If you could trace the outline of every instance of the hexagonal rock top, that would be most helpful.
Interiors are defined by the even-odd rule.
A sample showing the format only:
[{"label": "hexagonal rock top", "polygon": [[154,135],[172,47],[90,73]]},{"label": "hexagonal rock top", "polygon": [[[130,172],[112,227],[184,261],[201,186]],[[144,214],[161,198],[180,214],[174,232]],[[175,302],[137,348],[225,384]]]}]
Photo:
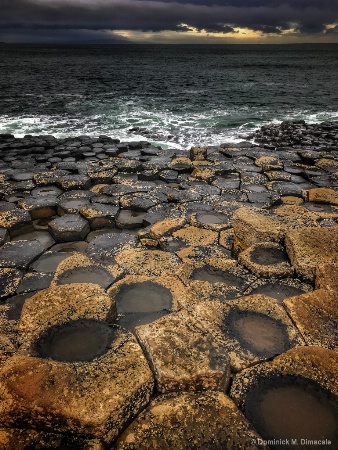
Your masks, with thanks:
[{"label": "hexagonal rock top", "polygon": [[[317,444],[313,448],[338,448],[337,426],[338,420],[337,398],[338,390],[337,382],[338,360],[338,353],[334,351],[317,347],[297,347],[277,357],[273,361],[257,365],[253,368],[247,369],[235,376],[230,393],[230,396],[240,408],[251,423],[264,439],[290,439],[290,444],[282,447],[292,450],[291,439],[297,439],[299,443],[304,439],[302,448],[312,448],[305,440],[323,440],[323,445]],[[271,448],[280,448],[278,445]],[[331,441],[330,445],[327,441]]]},{"label": "hexagonal rock top", "polygon": [[[33,356],[16,355],[6,361],[0,371],[0,395],[3,400],[0,404],[0,421],[7,427],[19,427],[23,423],[28,427],[36,428],[49,432],[64,433],[68,435],[100,439],[107,445],[120,434],[123,429],[149,401],[153,388],[153,377],[141,349],[132,334],[127,333],[116,327],[110,327],[102,345],[102,337],[93,333],[88,337],[94,339],[95,344],[105,347],[99,356],[72,361],[44,359],[50,354],[42,354],[37,342]],[[68,334],[68,342],[55,332],[47,350],[55,350],[55,346],[63,344],[68,349],[77,344],[74,335]],[[109,325],[102,323],[101,327]]]},{"label": "hexagonal rock top", "polygon": [[63,242],[83,240],[90,231],[89,223],[84,218],[79,215],[75,214],[67,214],[57,218],[50,222],[48,226],[49,231],[52,236],[56,242]]},{"label": "hexagonal rock top", "polygon": [[264,243],[259,243],[249,247],[241,253],[238,258],[239,262],[243,264],[247,268],[258,277],[287,277],[293,275],[293,269],[290,264],[286,253],[283,247],[277,243],[269,242]]},{"label": "hexagonal rock top", "polygon": [[40,242],[36,240],[30,241],[20,240],[18,241],[9,242],[3,245],[0,249],[0,267],[9,267],[21,269],[26,269],[30,263],[39,257],[44,251],[44,245]]},{"label": "hexagonal rock top", "polygon": [[115,303],[100,286],[93,284],[75,283],[52,287],[40,291],[25,301],[21,314],[19,326],[19,330],[24,337],[30,339],[37,335],[50,326],[57,325],[73,320],[88,318],[112,322],[116,316],[116,310]]},{"label": "hexagonal rock top", "polygon": [[337,296],[336,291],[319,289],[305,294],[287,299],[283,302],[287,309],[289,314],[304,338],[308,345],[314,345],[331,349],[338,348],[338,311]]},{"label": "hexagonal rock top", "polygon": [[230,362],[224,340],[211,329],[208,333],[200,327],[198,321],[191,318],[191,312],[182,310],[177,313],[170,314],[148,325],[136,327],[136,334],[154,370],[158,392],[163,393],[175,391],[190,390],[194,391],[207,389],[220,390],[226,390],[230,379]]},{"label": "hexagonal rock top", "polygon": [[124,250],[128,250],[132,248],[136,247],[138,242],[137,237],[130,234],[124,233],[107,233],[92,240],[89,244],[86,251],[87,255],[97,261],[104,263],[114,263],[116,255]]},{"label": "hexagonal rock top", "polygon": [[287,252],[292,264],[295,268],[298,275],[308,281],[313,282],[315,278],[315,271],[317,266],[327,262],[331,262],[338,253],[338,227],[331,227],[329,228],[305,228],[298,230],[291,231],[286,235],[285,242]]},{"label": "hexagonal rock top", "polygon": [[14,294],[20,283],[25,272],[10,268],[0,268],[0,299],[7,297]]},{"label": "hexagonal rock top", "polygon": [[21,233],[23,230],[29,226],[32,220],[30,214],[26,211],[16,208],[12,210],[0,211],[0,227],[7,228],[9,232],[11,237],[14,237]]},{"label": "hexagonal rock top", "polygon": [[141,413],[138,417],[127,429],[112,448],[112,450],[181,450],[200,449],[225,450],[241,449],[245,450],[266,449],[265,444],[259,444],[260,437],[230,399],[221,392],[215,393],[204,393],[196,394],[192,393],[170,394],[156,398],[145,411]]}]

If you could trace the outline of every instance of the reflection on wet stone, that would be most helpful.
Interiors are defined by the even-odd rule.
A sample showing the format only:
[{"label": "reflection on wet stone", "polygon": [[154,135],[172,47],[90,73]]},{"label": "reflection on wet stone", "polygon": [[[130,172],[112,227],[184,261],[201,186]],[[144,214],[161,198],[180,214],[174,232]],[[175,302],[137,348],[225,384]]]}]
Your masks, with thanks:
[{"label": "reflection on wet stone", "polygon": [[227,323],[232,333],[236,334],[242,346],[258,356],[269,357],[282,353],[289,348],[289,341],[285,325],[282,323],[265,315],[253,312],[234,311],[229,315],[231,316]]},{"label": "reflection on wet stone", "polygon": [[82,320],[72,321],[62,325],[53,326],[45,331],[39,339],[36,345],[37,350],[41,357],[46,358],[50,358],[57,361],[69,362],[82,361],[90,361],[101,356],[106,352],[114,338],[114,329],[106,323],[91,319],[80,319]]},{"label": "reflection on wet stone", "polygon": [[[254,385],[248,393],[245,408],[245,413],[260,435],[265,439],[276,440],[276,444],[269,447],[274,450],[288,449],[295,448],[291,440],[296,439],[300,448],[312,448],[305,445],[301,447],[301,440],[331,440],[332,448],[337,448],[338,440],[338,413],[337,398],[313,381],[299,377],[287,375],[283,377],[276,375],[268,378],[259,380],[259,384]],[[289,438],[290,444],[278,445],[278,440],[284,440]],[[325,448],[319,445],[313,448]]]}]

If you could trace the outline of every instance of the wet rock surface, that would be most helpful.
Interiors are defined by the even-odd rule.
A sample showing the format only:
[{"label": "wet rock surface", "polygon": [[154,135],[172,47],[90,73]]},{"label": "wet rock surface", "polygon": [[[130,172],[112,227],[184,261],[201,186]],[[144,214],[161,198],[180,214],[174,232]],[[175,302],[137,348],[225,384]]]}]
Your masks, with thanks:
[{"label": "wet rock surface", "polygon": [[299,121],[264,127],[252,137],[256,142],[231,143],[207,148],[193,147],[189,153],[157,147],[148,142],[120,142],[107,136],[58,139],[40,136],[0,136],[0,428],[0,445],[9,450],[56,448],[74,450],[132,449],[265,448],[261,439],[323,439],[332,441],[317,448],[337,448],[336,376],[337,364],[338,156],[337,123],[309,124]]}]

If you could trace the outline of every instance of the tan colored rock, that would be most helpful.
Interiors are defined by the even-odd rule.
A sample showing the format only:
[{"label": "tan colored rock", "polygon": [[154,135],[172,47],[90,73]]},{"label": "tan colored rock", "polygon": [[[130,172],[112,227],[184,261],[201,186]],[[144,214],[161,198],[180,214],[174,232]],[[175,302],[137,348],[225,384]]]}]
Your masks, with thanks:
[{"label": "tan colored rock", "polygon": [[98,440],[86,440],[79,438],[74,438],[67,436],[41,432],[41,431],[30,429],[22,429],[4,428],[0,430],[0,448],[3,450],[26,450],[29,448],[38,448],[42,450],[54,450],[58,448],[79,448],[80,445],[83,450],[104,450],[102,443]]},{"label": "tan colored rock", "polygon": [[316,266],[327,262],[331,262],[338,252],[338,231],[337,227],[331,227],[329,228],[305,228],[289,232],[286,236],[285,241],[286,249],[292,265],[295,269],[297,274],[304,279],[313,283],[315,276]]},{"label": "tan colored rock", "polygon": [[302,198],[293,196],[284,196],[280,198],[281,203],[285,205],[292,205],[299,206],[303,204],[304,202],[304,200]]},{"label": "tan colored rock", "polygon": [[219,245],[223,247],[228,250],[232,251],[233,249],[234,237],[234,233],[233,228],[228,228],[230,229],[220,231],[219,238]]},{"label": "tan colored rock", "polygon": [[165,393],[175,391],[192,391],[209,389],[216,390],[226,390],[230,379],[230,369],[229,360],[224,343],[217,333],[209,332],[200,329],[197,321],[192,320],[188,311],[182,310],[159,319],[150,324],[136,327],[136,334],[146,354],[155,375],[158,393]]},{"label": "tan colored rock", "polygon": [[[266,439],[272,440],[277,439],[297,439],[299,443],[304,438],[304,448],[309,448],[305,440],[326,440],[326,445],[315,446],[322,449],[328,445],[335,449],[338,445],[337,430],[337,405],[336,400],[338,392],[337,378],[338,364],[338,352],[318,347],[308,347],[304,346],[292,349],[269,362],[257,365],[243,371],[234,377],[231,389],[230,396],[259,433]],[[286,448],[293,448],[289,444]]]},{"label": "tan colored rock", "polygon": [[204,181],[209,182],[213,181],[215,178],[215,171],[214,169],[195,167],[189,178],[191,180],[200,180]]},{"label": "tan colored rock", "polygon": [[251,246],[241,253],[238,258],[239,262],[242,264],[254,274],[258,277],[272,277],[281,278],[288,277],[293,275],[293,269],[290,265],[287,256],[283,247],[276,243],[266,242],[268,243],[261,243]]},{"label": "tan colored rock", "polygon": [[207,153],[207,148],[193,147],[190,149],[190,159],[193,161],[202,161],[206,159]]},{"label": "tan colored rock", "polygon": [[0,228],[7,228],[9,233],[12,238],[20,234],[31,231],[33,229],[31,216],[27,211],[18,208],[11,210],[0,211]]},{"label": "tan colored rock", "polygon": [[[51,286],[61,284],[61,279],[63,284],[65,284],[66,277],[71,271],[78,272],[82,269],[84,269],[82,282],[97,284],[104,288],[105,280],[100,280],[98,271],[102,271],[102,277],[106,271],[106,278],[111,277],[111,284],[118,278],[122,276],[123,272],[117,264],[100,264],[99,262],[95,261],[83,254],[75,252],[69,257],[63,260],[58,266],[51,284]],[[86,271],[88,271],[88,275],[86,277]],[[67,284],[74,283],[72,282],[67,283]]]},{"label": "tan colored rock", "polygon": [[325,158],[319,159],[321,160],[316,161],[315,165],[321,168],[330,167],[328,168],[333,168],[337,167],[337,171],[338,169],[338,161],[337,161],[333,159]]},{"label": "tan colored rock", "polygon": [[276,217],[260,209],[252,207],[242,207],[234,212],[232,220],[232,226],[234,230],[234,240],[235,248],[242,250],[244,250],[254,244],[261,242],[275,242],[280,243],[283,239],[285,233],[281,223]]},{"label": "tan colored rock", "polygon": [[126,273],[132,275],[159,276],[166,272],[173,273],[181,263],[180,259],[175,255],[168,252],[157,250],[151,250],[133,249],[123,251],[116,255],[115,259],[117,262]]},{"label": "tan colored rock", "polygon": [[110,298],[102,288],[97,285],[81,283],[75,283],[58,286],[51,286],[50,288],[40,291],[25,301],[22,311],[19,326],[19,330],[25,339],[31,339],[39,334],[48,327],[61,324],[70,321],[84,318],[88,318],[106,321],[113,322],[116,317],[116,309],[114,301]]},{"label": "tan colored rock", "polygon": [[243,415],[229,398],[221,392],[213,393],[208,392],[199,394],[190,393],[165,395],[157,398],[150,405],[127,429],[119,439],[113,448],[117,450],[182,450],[201,449],[224,450],[245,450],[266,449],[265,445],[257,443],[261,439]]},{"label": "tan colored rock", "polygon": [[202,261],[189,261],[182,265],[176,273],[188,287],[192,302],[195,303],[203,301],[215,300],[219,300],[223,301],[227,299],[239,297],[255,279],[251,274],[234,260],[214,257],[215,258],[207,258]]},{"label": "tan colored rock", "polygon": [[277,157],[273,156],[262,156],[255,159],[255,165],[262,167],[262,170],[265,172],[273,170],[282,170],[283,168],[283,163]]},{"label": "tan colored rock", "polygon": [[289,314],[304,338],[307,345],[313,345],[321,347],[325,347],[331,349],[338,349],[338,308],[336,292],[331,290],[317,289],[317,290],[284,300],[283,302],[287,309]]},{"label": "tan colored rock", "polygon": [[335,258],[334,262],[329,263],[325,263],[317,266],[316,271],[315,283],[316,289],[327,289],[331,290],[338,291],[338,263]]},{"label": "tan colored rock", "polygon": [[167,219],[156,223],[150,228],[149,237],[153,239],[159,239],[165,235],[169,233],[173,233],[173,232],[178,230],[179,229],[185,224],[186,220],[184,216],[179,217],[181,218]]},{"label": "tan colored rock", "polygon": [[338,191],[330,188],[313,188],[315,189],[310,189],[308,192],[308,200],[311,202],[323,203],[327,203],[333,205],[338,206]]},{"label": "tan colored rock", "polygon": [[153,377],[140,347],[131,333],[127,333],[117,328],[113,341],[109,343],[105,353],[91,361],[63,362],[32,356],[16,355],[6,361],[0,372],[0,394],[3,401],[0,404],[0,422],[7,427],[17,427],[24,423],[27,428],[35,428],[50,432],[101,440],[107,445],[120,434],[125,427],[149,401],[153,388]]},{"label": "tan colored rock", "polygon": [[177,255],[184,263],[187,262],[203,261],[209,258],[227,259],[231,257],[230,252],[226,252],[222,247],[216,244],[200,246],[192,246],[184,247],[176,252]]},{"label": "tan colored rock", "polygon": [[24,275],[24,272],[11,267],[0,267],[0,299],[8,297],[15,294],[15,292],[19,285]]},{"label": "tan colored rock", "polygon": [[192,170],[192,163],[190,159],[186,157],[177,157],[173,159],[172,160],[168,165],[169,169],[180,171],[191,172]]},{"label": "tan colored rock", "polygon": [[[11,339],[6,335],[2,334],[0,334],[0,366],[2,365],[4,361],[14,354],[17,350],[17,345],[13,343]],[[0,321],[1,323],[1,318]]]},{"label": "tan colored rock", "polygon": [[192,226],[187,226],[179,230],[174,232],[173,235],[174,238],[178,238],[182,240],[191,246],[195,246],[216,244],[218,241],[218,233],[211,230],[207,230],[200,228]]}]

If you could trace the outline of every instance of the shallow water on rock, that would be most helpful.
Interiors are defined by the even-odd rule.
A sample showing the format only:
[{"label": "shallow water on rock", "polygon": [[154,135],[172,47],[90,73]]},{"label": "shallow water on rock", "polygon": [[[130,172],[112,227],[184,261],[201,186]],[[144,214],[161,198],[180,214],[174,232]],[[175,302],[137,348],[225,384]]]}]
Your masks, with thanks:
[{"label": "shallow water on rock", "polygon": [[[337,400],[313,381],[289,375],[281,377],[277,376],[264,380],[259,380],[259,384],[251,389],[247,398],[245,409],[245,413],[263,439],[289,439],[291,445],[270,445],[271,449],[294,448],[291,442],[292,439],[297,439],[299,448],[326,448],[321,446],[307,445],[305,440],[311,440],[330,439],[332,448],[338,448],[338,413]],[[302,438],[304,446],[301,446]]]},{"label": "shallow water on rock", "polygon": [[172,295],[169,289],[156,283],[148,281],[138,283],[128,284],[122,286],[115,298],[118,313],[144,313],[157,312],[166,309],[170,309],[172,305]]},{"label": "shallow water on rock", "polygon": [[50,252],[43,255],[36,261],[32,264],[31,264],[30,268],[36,272],[49,273],[55,272],[59,264],[65,259],[72,255],[72,253],[64,252]]},{"label": "shallow water on rock", "polygon": [[251,294],[263,294],[271,297],[282,302],[286,298],[295,296],[300,295],[306,292],[305,290],[294,286],[290,286],[286,284],[282,284],[278,282],[273,283],[268,283],[264,285],[258,287],[252,290]]},{"label": "shallow water on rock", "polygon": [[136,326],[149,324],[150,323],[168,314],[166,311],[155,311],[157,312],[136,313],[132,313],[126,314],[117,319],[117,323],[122,327],[128,330],[133,332]]},{"label": "shallow water on rock", "polygon": [[253,353],[259,356],[270,357],[282,353],[288,349],[288,338],[285,325],[278,321],[262,314],[254,312],[255,311],[250,312],[234,311],[231,315],[230,329],[238,339],[242,346],[246,348]]},{"label": "shallow water on rock", "polygon": [[200,223],[208,225],[209,224],[222,224],[227,222],[228,218],[228,217],[222,214],[215,214],[209,213],[205,213],[203,214],[199,214],[197,215],[197,219]]},{"label": "shallow water on rock", "polygon": [[94,266],[87,266],[85,267],[77,267],[68,270],[64,272],[58,277],[57,284],[60,285],[75,283],[93,283],[98,285],[106,289],[108,287],[114,282],[115,278],[106,270],[100,267]]},{"label": "shallow water on rock", "polygon": [[97,321],[92,319],[82,319],[49,328],[40,338],[37,344],[37,350],[42,358],[50,358],[54,360],[67,362],[86,361],[90,361],[104,354],[110,346],[115,334],[114,329],[104,322]]},{"label": "shallow water on rock", "polygon": [[256,264],[264,265],[265,266],[270,265],[274,265],[279,264],[284,262],[288,262],[286,253],[282,250],[277,249],[273,248],[263,248],[259,247],[252,252],[250,256],[251,261]]},{"label": "shallow water on rock", "polygon": [[190,277],[194,280],[202,281],[206,281],[210,283],[224,283],[232,286],[241,287],[243,283],[243,280],[232,273],[223,271],[209,266],[203,266],[205,267],[195,269]]}]

